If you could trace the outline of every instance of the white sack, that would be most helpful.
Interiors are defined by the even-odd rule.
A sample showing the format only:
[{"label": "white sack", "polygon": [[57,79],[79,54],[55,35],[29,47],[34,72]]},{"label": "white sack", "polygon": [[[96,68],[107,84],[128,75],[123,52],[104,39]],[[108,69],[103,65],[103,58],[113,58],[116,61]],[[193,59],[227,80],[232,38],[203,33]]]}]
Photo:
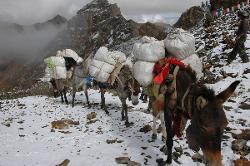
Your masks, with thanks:
[{"label": "white sack", "polygon": [[96,67],[92,65],[89,67],[89,72],[90,76],[94,77],[95,79],[96,80],[100,82],[107,82],[108,78],[110,77],[110,73],[106,73],[106,72],[101,70],[101,69]]},{"label": "white sack", "polygon": [[117,63],[124,63],[126,60],[126,55],[123,53],[119,51],[111,51],[110,53],[109,51],[109,56],[113,59],[115,59],[113,60]]},{"label": "white sack", "polygon": [[66,79],[67,77],[67,72],[66,67],[56,66],[55,72],[53,78],[58,79]]},{"label": "white sack", "polygon": [[67,77],[67,72],[65,64],[65,61],[63,57],[60,57],[52,56],[47,58],[43,61],[47,64],[47,67],[45,71],[51,78],[60,79],[66,79]]},{"label": "white sack", "polygon": [[114,70],[115,66],[109,64],[105,62],[100,61],[93,59],[91,62],[90,66],[89,67],[89,74],[97,80],[97,81],[102,82],[107,82],[108,78],[110,77],[110,73]]},{"label": "white sack", "polygon": [[135,43],[133,49],[132,54],[133,54],[135,59],[139,61],[154,62],[158,61],[160,59],[165,57],[165,53],[164,42],[162,41],[153,41],[155,42],[141,44],[139,43]]},{"label": "white sack", "polygon": [[82,63],[83,61],[83,60],[76,52],[71,49],[65,49],[61,51],[57,51],[57,52],[56,56],[69,57],[73,58],[77,63],[78,64]]},{"label": "white sack", "polygon": [[192,69],[196,72],[197,76],[197,79],[201,79],[199,78],[203,77],[203,72],[202,74],[203,67],[202,63],[199,57],[197,56],[199,55],[194,54],[190,56],[183,60],[182,61],[183,63],[188,64],[190,65]]},{"label": "white sack", "polygon": [[107,82],[107,81],[110,76],[110,74],[105,72],[101,70],[96,79],[98,81],[103,83]]},{"label": "white sack", "polygon": [[169,53],[174,54],[172,55],[179,59],[182,60],[195,53],[195,40],[194,36],[190,33],[182,29],[178,28],[173,32],[168,34],[168,35],[164,41],[165,46]]},{"label": "white sack", "polygon": [[90,65],[89,68],[89,72],[90,76],[95,77],[93,78],[97,78],[98,75],[100,71],[100,69],[92,65]]},{"label": "white sack", "polygon": [[105,62],[103,62],[93,59],[91,63],[92,66],[94,66],[107,73],[111,73],[114,69],[116,67]]},{"label": "white sack", "polygon": [[50,65],[56,66],[60,66],[64,67],[65,65],[65,59],[62,57],[60,57],[53,56],[46,58],[44,61],[47,65],[52,64]]},{"label": "white sack", "polygon": [[141,39],[142,42],[145,43],[149,43],[157,41],[158,40],[153,37],[145,36],[144,35]]},{"label": "white sack", "polygon": [[124,53],[117,51],[108,51],[107,47],[100,47],[97,51],[94,57],[94,59],[114,65],[117,63],[122,63],[126,61],[126,55]]},{"label": "white sack", "polygon": [[141,61],[137,61],[134,65],[133,69],[133,73],[135,78],[140,84],[141,85],[145,87],[149,85],[152,82],[153,78],[153,72],[152,74],[154,66],[155,63]]}]

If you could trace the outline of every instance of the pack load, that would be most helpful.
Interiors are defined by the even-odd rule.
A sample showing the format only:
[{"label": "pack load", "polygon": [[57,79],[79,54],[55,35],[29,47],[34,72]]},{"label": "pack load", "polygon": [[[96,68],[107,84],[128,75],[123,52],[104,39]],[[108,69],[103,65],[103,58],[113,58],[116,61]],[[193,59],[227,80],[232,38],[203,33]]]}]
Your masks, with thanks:
[{"label": "pack load", "polygon": [[178,59],[182,60],[194,54],[195,54],[195,40],[194,36],[190,33],[180,28],[176,28],[175,30],[171,31],[165,39],[164,42],[165,46],[169,53],[176,57]]},{"label": "pack load", "polygon": [[60,50],[58,51],[57,52],[56,56],[63,57],[73,58],[76,62],[78,64],[82,63],[83,61],[83,60],[76,52],[71,49],[65,49],[61,51]]},{"label": "pack load", "polygon": [[100,47],[97,51],[94,57],[90,63],[89,68],[89,74],[93,77],[98,81],[101,82],[106,83],[110,77],[111,73],[119,66],[126,62],[126,56],[124,53],[117,51],[107,51],[109,50],[105,47]]},{"label": "pack load", "polygon": [[66,79],[67,77],[67,72],[65,64],[65,59],[62,57],[55,56],[51,56],[51,57],[46,58],[44,61],[47,66],[45,71],[47,76],[51,78],[58,79]]},{"label": "pack load", "polygon": [[133,69],[133,73],[135,78],[141,85],[146,87],[147,86],[151,83],[153,78],[153,74],[152,74],[155,62],[165,57],[165,50],[163,41],[159,41],[152,37],[148,37],[146,36],[141,39],[142,43],[135,43],[133,47],[132,53],[133,59],[134,57],[135,63]]},{"label": "pack load", "polygon": [[196,75],[198,80],[203,77],[203,71],[202,73],[203,67],[202,63],[201,61],[197,54],[194,54],[182,60],[183,63],[185,64],[189,64],[192,69],[196,72]]}]

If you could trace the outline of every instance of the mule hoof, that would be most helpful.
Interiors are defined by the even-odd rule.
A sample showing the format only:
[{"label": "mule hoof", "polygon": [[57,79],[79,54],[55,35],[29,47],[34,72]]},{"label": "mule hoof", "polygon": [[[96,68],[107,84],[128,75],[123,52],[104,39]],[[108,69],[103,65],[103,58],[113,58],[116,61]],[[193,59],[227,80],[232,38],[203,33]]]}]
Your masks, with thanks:
[{"label": "mule hoof", "polygon": [[162,137],[162,141],[165,142],[166,140],[166,139],[163,135]]},{"label": "mule hoof", "polygon": [[167,146],[165,145],[159,150],[162,152],[166,155],[168,154]]},{"label": "mule hoof", "polygon": [[105,110],[104,110],[107,115],[109,115],[109,111]]},{"label": "mule hoof", "polygon": [[152,140],[155,141],[157,138],[157,134],[154,134],[153,132],[152,136]]},{"label": "mule hoof", "polygon": [[128,127],[132,126],[134,123],[132,122],[128,123],[130,122],[125,122],[125,126]]},{"label": "mule hoof", "polygon": [[169,159],[166,160],[166,164],[171,164],[172,163],[172,159],[167,158]]},{"label": "mule hoof", "polygon": [[123,122],[125,119],[125,117],[123,115],[121,119],[122,119]]}]

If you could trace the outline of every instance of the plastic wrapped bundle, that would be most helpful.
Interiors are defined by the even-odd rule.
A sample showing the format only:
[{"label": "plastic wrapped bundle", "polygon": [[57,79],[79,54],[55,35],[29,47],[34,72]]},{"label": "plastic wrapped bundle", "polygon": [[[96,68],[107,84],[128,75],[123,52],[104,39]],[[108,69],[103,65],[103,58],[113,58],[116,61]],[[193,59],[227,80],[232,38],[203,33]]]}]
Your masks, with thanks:
[{"label": "plastic wrapped bundle", "polygon": [[70,57],[74,59],[77,63],[78,64],[82,63],[83,61],[83,60],[76,52],[71,49],[65,49],[61,51],[57,51],[56,57],[57,56],[66,57]]},{"label": "plastic wrapped bundle", "polygon": [[108,51],[107,47],[100,47],[97,51],[94,57],[94,59],[114,65],[117,63],[124,63],[126,60],[126,55],[123,53],[119,51]]},{"label": "plastic wrapped bundle", "polygon": [[195,40],[194,36],[190,33],[182,29],[178,28],[176,29],[170,33],[168,35],[164,41],[165,46],[169,53],[170,53],[177,58],[181,60],[182,60],[194,54],[195,52]]},{"label": "plastic wrapped bundle", "polygon": [[65,65],[65,61],[63,57],[60,57],[53,56],[46,58],[44,61],[47,65],[46,71],[48,75],[50,75],[51,78],[60,79],[66,79],[67,77],[67,71]]},{"label": "plastic wrapped bundle", "polygon": [[155,63],[153,62],[154,63],[150,62],[138,61],[134,64],[133,71],[133,73],[135,78],[140,84],[141,85],[145,87],[149,85],[152,82],[153,78],[153,72],[152,74],[154,66]]},{"label": "plastic wrapped bundle", "polygon": [[201,61],[197,54],[194,54],[190,56],[183,60],[182,61],[183,63],[188,64],[190,65],[192,69],[196,72],[197,76],[197,79],[199,79],[203,77],[203,71],[202,73],[203,69],[203,66]]},{"label": "plastic wrapped bundle", "polygon": [[145,43],[136,43],[134,44],[132,53],[135,59],[138,61],[155,62],[159,60],[160,59],[165,57],[165,50],[163,41],[151,41],[153,42]]}]

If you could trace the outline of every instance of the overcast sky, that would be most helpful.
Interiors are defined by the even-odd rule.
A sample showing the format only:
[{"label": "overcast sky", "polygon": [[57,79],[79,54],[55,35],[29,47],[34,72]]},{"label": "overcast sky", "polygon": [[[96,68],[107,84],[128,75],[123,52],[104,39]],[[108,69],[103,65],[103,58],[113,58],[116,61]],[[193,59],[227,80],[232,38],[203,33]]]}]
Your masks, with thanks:
[{"label": "overcast sky", "polygon": [[[61,14],[67,18],[71,18],[75,13],[87,3],[92,0],[0,0],[0,21],[4,21],[13,22],[21,24],[30,24],[38,22],[42,22],[47,20],[53,17],[57,14]],[[164,19],[167,17],[175,17],[180,15],[184,11],[188,8],[194,5],[200,5],[202,0],[108,0],[113,3],[117,3],[121,10],[123,15],[127,18],[136,19],[136,21],[145,21],[152,20],[156,21]]]}]

